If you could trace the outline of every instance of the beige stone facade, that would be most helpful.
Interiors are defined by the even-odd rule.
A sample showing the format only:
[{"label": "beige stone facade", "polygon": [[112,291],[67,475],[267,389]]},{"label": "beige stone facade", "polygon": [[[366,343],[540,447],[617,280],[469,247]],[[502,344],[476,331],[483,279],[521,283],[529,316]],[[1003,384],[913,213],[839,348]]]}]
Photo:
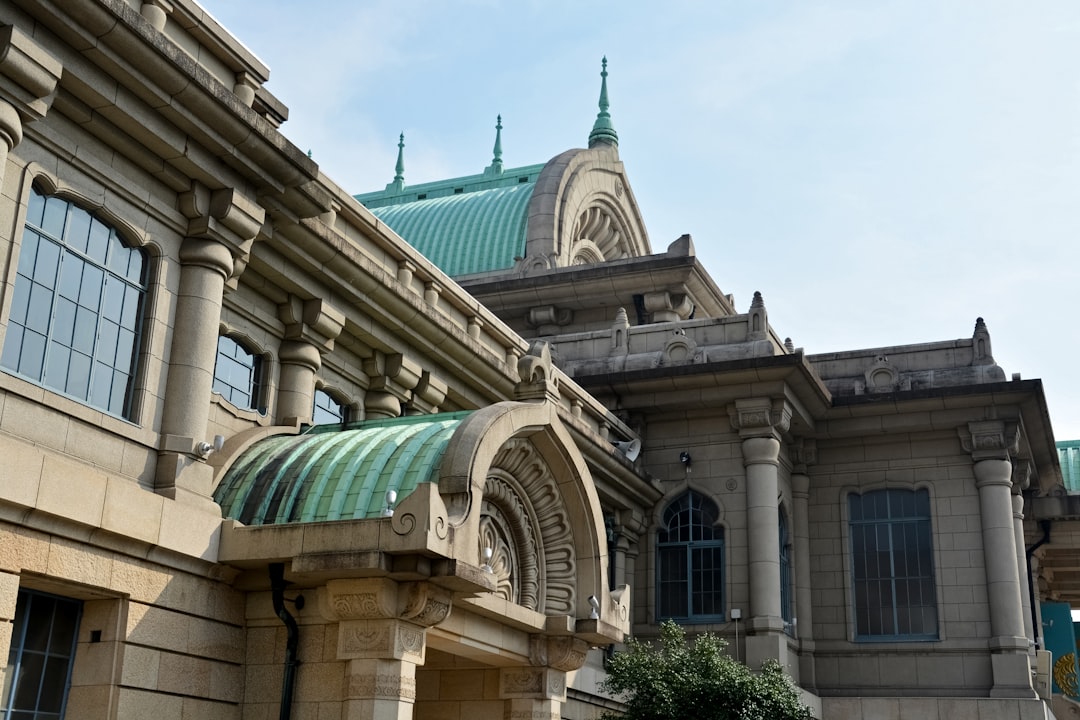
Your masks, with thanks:
[{"label": "beige stone facade", "polygon": [[[962,340],[814,356],[795,348],[769,325],[764,297],[736,306],[699,263],[688,235],[654,255],[613,138],[553,157],[536,180],[525,250],[514,267],[452,279],[335,183],[276,130],[289,111],[262,87],[270,71],[191,0],[20,0],[0,6],[0,653],[6,658],[3,708],[63,710],[67,718],[256,719],[283,716],[324,719],[595,718],[618,703],[598,693],[604,653],[630,633],[648,637],[664,617],[730,637],[732,651],[755,667],[772,658],[785,667],[821,718],[1045,718],[1050,713],[1031,683],[1038,624],[1028,591],[1027,553],[1039,520],[1070,517],[1040,382],[1008,378],[994,361],[984,322]],[[445,422],[446,438],[371,476],[398,485],[344,484],[337,494],[317,471],[355,431],[386,427],[386,457],[424,420]],[[307,428],[327,398],[341,421],[322,446]],[[283,469],[306,441],[312,483],[287,483]],[[262,466],[248,467],[269,442],[283,449]]]}]

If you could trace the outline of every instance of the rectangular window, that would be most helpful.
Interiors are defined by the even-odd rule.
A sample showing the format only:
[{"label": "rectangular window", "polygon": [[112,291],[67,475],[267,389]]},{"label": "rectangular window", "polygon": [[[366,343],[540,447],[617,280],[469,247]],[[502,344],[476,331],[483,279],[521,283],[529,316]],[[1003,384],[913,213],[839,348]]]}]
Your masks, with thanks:
[{"label": "rectangular window", "polygon": [[78,627],[82,607],[81,602],[34,591],[19,590],[0,712],[0,720],[62,720],[64,714],[76,644]]},{"label": "rectangular window", "polygon": [[925,640],[938,638],[938,624],[932,551],[929,495],[927,490],[890,489],[849,496],[850,533],[856,640]]}]

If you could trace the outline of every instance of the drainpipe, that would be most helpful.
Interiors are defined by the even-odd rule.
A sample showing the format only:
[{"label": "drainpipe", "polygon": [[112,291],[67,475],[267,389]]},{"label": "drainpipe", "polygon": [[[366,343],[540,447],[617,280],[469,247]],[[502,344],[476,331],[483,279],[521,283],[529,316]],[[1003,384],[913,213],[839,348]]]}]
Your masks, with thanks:
[{"label": "drainpipe", "polygon": [[1031,572],[1031,559],[1035,551],[1050,541],[1050,530],[1051,524],[1049,520],[1043,519],[1038,522],[1043,531],[1043,536],[1036,542],[1032,545],[1026,548],[1026,554],[1028,569],[1027,576],[1032,618],[1032,626],[1035,636],[1035,644],[1036,648],[1041,648],[1041,629],[1038,623],[1037,601],[1033,576]]},{"label": "drainpipe", "polygon": [[286,586],[283,563],[271,563],[268,568],[270,576],[273,608],[276,614],[287,628],[287,638],[281,701],[279,720],[290,720],[292,703],[297,669],[299,662],[297,658],[298,634],[298,626],[294,617],[285,607],[284,591]]}]

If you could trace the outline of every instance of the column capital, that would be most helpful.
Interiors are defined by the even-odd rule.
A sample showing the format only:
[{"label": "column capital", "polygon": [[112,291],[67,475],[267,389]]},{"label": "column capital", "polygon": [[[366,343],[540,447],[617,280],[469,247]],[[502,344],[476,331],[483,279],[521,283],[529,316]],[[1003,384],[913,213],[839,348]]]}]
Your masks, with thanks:
[{"label": "column capital", "polygon": [[342,621],[353,620],[379,620],[383,619],[404,620],[416,626],[429,627],[441,622],[449,615],[452,604],[451,592],[427,582],[399,582],[385,578],[352,579],[332,580],[326,584],[325,602],[320,612],[328,619]]},{"label": "column capital", "polygon": [[0,99],[6,100],[25,121],[33,121],[45,117],[55,97],[58,82],[64,69],[61,62],[40,45],[29,35],[15,26],[0,27]]},{"label": "column capital", "polygon": [[762,437],[772,437],[778,439],[790,426],[792,407],[782,399],[761,398],[737,399],[734,404],[727,406],[732,427],[738,430],[741,437],[745,438]]},{"label": "column capital", "polygon": [[214,241],[193,237],[186,237],[182,242],[178,256],[181,265],[201,267],[211,270],[220,274],[226,279],[230,277],[234,268],[234,259],[228,248]]},{"label": "column capital", "polygon": [[278,317],[285,325],[284,339],[310,344],[321,352],[333,351],[335,341],[344,327],[345,314],[319,297],[305,300],[291,295],[288,301],[278,306]]},{"label": "column capital", "polygon": [[534,666],[552,668],[565,672],[579,669],[584,665],[589,647],[584,640],[570,636],[557,636],[531,635],[530,640],[530,660]]},{"label": "column capital", "polygon": [[229,248],[231,253],[245,264],[252,245],[265,220],[265,211],[263,207],[236,188],[221,188],[212,190],[195,181],[190,190],[179,195],[179,209],[188,220],[188,236],[215,241],[223,244]]},{"label": "column capital", "polygon": [[976,487],[980,489],[984,487],[998,485],[1011,489],[1012,485],[1012,466],[1008,459],[989,458],[976,461],[974,465],[974,472],[976,480]]},{"label": "column capital", "polygon": [[998,420],[969,422],[966,427],[961,427],[957,429],[963,449],[971,454],[974,461],[992,459],[1007,460],[1019,450],[1019,425],[1014,422]]}]

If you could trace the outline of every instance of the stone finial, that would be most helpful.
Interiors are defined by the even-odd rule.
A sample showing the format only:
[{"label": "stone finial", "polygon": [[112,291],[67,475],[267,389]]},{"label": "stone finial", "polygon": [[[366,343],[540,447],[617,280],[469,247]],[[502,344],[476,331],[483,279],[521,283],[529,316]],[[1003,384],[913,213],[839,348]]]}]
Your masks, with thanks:
[{"label": "stone finial", "polygon": [[502,127],[501,114],[497,116],[495,143],[493,149],[493,159],[491,165],[485,168],[484,175],[501,175],[503,172],[503,167],[501,135]]},{"label": "stone finial", "polygon": [[971,364],[974,366],[983,365],[994,365],[995,363],[992,354],[990,334],[982,317],[978,317],[976,321],[973,337],[973,359]]},{"label": "stone finial", "polygon": [[403,132],[399,135],[398,152],[395,167],[395,175],[392,182],[385,187],[387,191],[403,192],[405,186],[404,181],[404,171],[405,169],[403,156],[404,144],[404,136]]},{"label": "stone finial", "polygon": [[606,56],[602,59],[601,86],[599,101],[599,112],[589,137],[589,148],[602,144],[618,147],[618,135],[614,128],[609,111],[609,106],[607,86],[607,61]]},{"label": "stone finial", "polygon": [[767,315],[762,295],[759,291],[755,291],[748,315],[748,340],[762,340],[767,339],[767,330],[768,326]]},{"label": "stone finial", "polygon": [[518,370],[520,381],[515,388],[515,399],[520,401],[533,400],[557,400],[559,396],[559,384],[551,354],[551,347],[549,343],[541,341],[534,341],[530,347],[528,354],[521,357],[518,361]]},{"label": "stone finial", "polygon": [[793,354],[795,351],[795,347],[791,338],[787,337],[784,342],[785,349],[789,354]]},{"label": "stone finial", "polygon": [[620,307],[617,312],[611,328],[611,355],[627,355],[629,350],[628,341],[630,324],[628,318],[625,308]]}]

